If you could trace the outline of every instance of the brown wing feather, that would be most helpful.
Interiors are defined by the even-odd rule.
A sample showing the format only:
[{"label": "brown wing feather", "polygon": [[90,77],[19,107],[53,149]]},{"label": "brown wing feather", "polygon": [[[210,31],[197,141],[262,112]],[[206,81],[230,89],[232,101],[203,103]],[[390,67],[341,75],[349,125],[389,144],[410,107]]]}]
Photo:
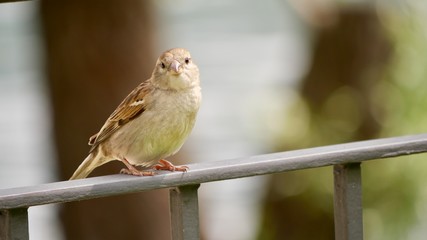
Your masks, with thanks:
[{"label": "brown wing feather", "polygon": [[145,111],[146,103],[144,102],[146,94],[151,91],[149,80],[142,83],[136,88],[127,96],[110,116],[104,124],[100,131],[89,139],[89,145],[93,145],[92,146],[90,151],[93,151],[98,145],[109,137],[122,126],[130,121]]}]

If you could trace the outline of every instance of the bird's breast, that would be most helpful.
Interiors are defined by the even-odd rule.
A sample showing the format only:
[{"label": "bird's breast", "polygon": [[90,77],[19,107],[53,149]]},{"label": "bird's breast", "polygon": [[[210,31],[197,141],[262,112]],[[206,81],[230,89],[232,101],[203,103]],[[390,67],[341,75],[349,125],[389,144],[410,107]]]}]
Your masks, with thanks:
[{"label": "bird's breast", "polygon": [[196,116],[199,108],[201,99],[200,88],[191,91],[181,92],[168,92],[162,91],[156,92],[153,98],[157,100],[149,103],[145,111],[139,116],[121,128],[127,128],[122,130],[131,134],[121,134],[123,139],[117,136],[118,142],[130,142],[131,144],[121,147],[121,153],[130,163],[138,165],[149,165],[158,160],[169,156],[177,152],[181,147],[190,133],[194,125]]}]

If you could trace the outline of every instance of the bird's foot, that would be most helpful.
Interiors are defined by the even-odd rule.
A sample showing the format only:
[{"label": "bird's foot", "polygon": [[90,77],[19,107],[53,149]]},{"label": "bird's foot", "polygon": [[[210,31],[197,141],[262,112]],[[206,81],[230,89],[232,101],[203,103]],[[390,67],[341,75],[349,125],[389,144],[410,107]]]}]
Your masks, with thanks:
[{"label": "bird's foot", "polygon": [[160,161],[159,159],[159,164],[154,165],[153,168],[156,170],[161,170],[174,171],[178,171],[187,172],[188,169],[190,169],[186,166],[175,166],[170,162],[166,160],[162,159]]},{"label": "bird's foot", "polygon": [[123,159],[122,162],[126,165],[127,169],[123,169],[119,172],[122,174],[125,174],[137,176],[153,176],[154,174],[154,172],[152,171],[141,171],[137,169],[125,159]]}]

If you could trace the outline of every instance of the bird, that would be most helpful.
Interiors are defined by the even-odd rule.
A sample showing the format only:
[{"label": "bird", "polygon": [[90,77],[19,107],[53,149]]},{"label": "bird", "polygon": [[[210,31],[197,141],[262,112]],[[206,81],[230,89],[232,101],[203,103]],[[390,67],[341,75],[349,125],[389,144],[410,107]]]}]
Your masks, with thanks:
[{"label": "bird", "polygon": [[[192,59],[189,51],[182,48],[174,48],[163,52],[157,60],[155,67],[150,78],[140,83],[118,106],[108,118],[98,133],[89,138],[90,151],[88,155],[79,166],[72,176],[70,180],[86,178],[94,169],[106,163],[116,160],[123,162],[126,167],[120,173],[138,176],[154,176],[154,170],[180,171],[184,172],[188,171],[188,166],[176,166],[164,159],[178,152],[193,129],[202,98],[199,76],[199,69]],[[153,170],[139,170],[134,166],[147,167],[153,166]]]}]

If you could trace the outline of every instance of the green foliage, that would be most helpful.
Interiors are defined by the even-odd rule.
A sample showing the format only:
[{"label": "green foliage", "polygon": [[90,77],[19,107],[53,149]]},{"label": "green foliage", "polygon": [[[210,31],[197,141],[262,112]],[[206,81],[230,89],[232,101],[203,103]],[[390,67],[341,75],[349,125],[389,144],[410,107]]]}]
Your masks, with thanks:
[{"label": "green foliage", "polygon": [[[308,102],[296,92],[292,93],[294,103],[287,111],[287,121],[281,132],[275,136],[278,144],[277,149],[281,150],[339,143],[357,140],[361,124],[366,121],[365,115],[367,109],[374,119],[367,119],[376,123],[380,132],[373,133],[373,137],[384,137],[427,132],[427,16],[420,8],[407,5],[405,9],[391,8],[380,8],[379,12],[383,26],[386,30],[393,47],[391,58],[386,68],[380,72],[378,81],[360,81],[364,86],[360,88],[346,86],[336,89],[319,109],[311,109]],[[363,187],[364,227],[365,239],[394,240],[406,239],[413,240],[424,239],[426,234],[427,217],[427,189],[424,184],[427,180],[427,162],[425,153],[417,156],[412,156],[363,163]],[[320,216],[324,211],[333,217],[333,211],[330,206],[333,196],[331,179],[332,169],[323,167],[323,169],[303,171],[295,173],[287,173],[273,179],[273,185],[279,185],[280,190],[272,186],[270,192],[276,200],[285,203],[287,198],[298,199],[287,203],[296,206],[295,202],[301,201],[308,205],[304,209],[317,209]],[[267,205],[262,226],[267,227],[274,225],[269,215],[276,215],[277,207],[269,212]],[[272,232],[263,229],[259,239],[280,239],[274,234],[277,229]],[[309,228],[299,230],[304,234]],[[369,97],[369,105],[363,100]],[[286,146],[279,145],[286,142]]]},{"label": "green foliage", "polygon": [[[387,29],[394,44],[394,50],[393,59],[383,80],[371,90],[376,103],[383,111],[384,115],[381,120],[383,124],[382,136],[404,135],[414,133],[427,132],[427,27],[425,15],[413,7],[403,14],[402,10],[394,9],[383,14],[384,25]],[[426,214],[426,205],[427,199],[425,185],[427,178],[427,163],[424,159],[426,155],[420,155],[384,161],[378,161],[366,164],[363,170],[365,234],[367,239],[421,239],[416,236],[426,235],[419,233],[419,226],[427,224],[422,216]]]}]

